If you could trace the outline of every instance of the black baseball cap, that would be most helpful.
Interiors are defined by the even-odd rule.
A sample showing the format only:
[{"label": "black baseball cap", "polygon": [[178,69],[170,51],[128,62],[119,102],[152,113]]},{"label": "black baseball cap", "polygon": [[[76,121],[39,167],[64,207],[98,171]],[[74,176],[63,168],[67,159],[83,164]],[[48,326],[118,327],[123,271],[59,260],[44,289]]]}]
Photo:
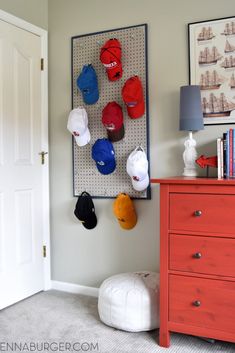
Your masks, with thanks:
[{"label": "black baseball cap", "polygon": [[91,197],[90,194],[84,191],[81,194],[78,198],[74,212],[75,215],[78,219],[83,225],[86,229],[92,229],[96,227],[97,223],[97,218],[95,212],[95,208]]}]

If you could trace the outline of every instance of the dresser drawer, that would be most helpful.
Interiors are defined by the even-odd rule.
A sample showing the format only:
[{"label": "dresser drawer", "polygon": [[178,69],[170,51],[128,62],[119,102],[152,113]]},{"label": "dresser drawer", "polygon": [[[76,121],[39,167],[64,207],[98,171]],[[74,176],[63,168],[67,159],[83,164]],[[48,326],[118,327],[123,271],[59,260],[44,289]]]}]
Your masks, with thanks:
[{"label": "dresser drawer", "polygon": [[231,233],[235,235],[235,216],[234,212],[235,204],[235,195],[220,195],[198,194],[182,194],[172,193],[170,196],[170,229],[175,230],[194,231],[220,233]]},{"label": "dresser drawer", "polygon": [[213,329],[235,333],[235,282],[223,281],[171,275],[169,277],[169,321],[172,322]]},{"label": "dresser drawer", "polygon": [[170,234],[170,270],[177,270],[207,274],[226,276],[235,276],[235,239],[206,237],[200,236],[189,236]]}]

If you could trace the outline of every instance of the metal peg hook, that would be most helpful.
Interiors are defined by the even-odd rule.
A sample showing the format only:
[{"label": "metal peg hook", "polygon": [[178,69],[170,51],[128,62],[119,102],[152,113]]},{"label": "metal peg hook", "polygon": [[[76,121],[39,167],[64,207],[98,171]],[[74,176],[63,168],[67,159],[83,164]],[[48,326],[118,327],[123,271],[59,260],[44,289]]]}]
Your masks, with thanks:
[{"label": "metal peg hook", "polygon": [[144,150],[141,144],[138,144],[137,148],[135,149],[138,151],[144,151]]}]

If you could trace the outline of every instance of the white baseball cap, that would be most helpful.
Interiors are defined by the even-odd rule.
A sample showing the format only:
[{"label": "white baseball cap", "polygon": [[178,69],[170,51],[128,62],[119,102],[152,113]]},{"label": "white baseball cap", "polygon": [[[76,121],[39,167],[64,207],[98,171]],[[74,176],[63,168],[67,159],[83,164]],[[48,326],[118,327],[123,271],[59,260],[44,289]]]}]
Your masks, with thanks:
[{"label": "white baseball cap", "polygon": [[148,161],[145,152],[142,147],[137,147],[129,156],[127,160],[126,168],[127,172],[131,178],[133,188],[137,191],[143,191],[147,188],[149,184],[148,165]]},{"label": "white baseball cap", "polygon": [[78,146],[84,146],[89,143],[89,142],[91,138],[90,132],[88,128],[88,118],[86,110],[82,107],[78,107],[78,108],[72,110],[69,115],[68,119],[67,128],[72,134],[73,135]]}]

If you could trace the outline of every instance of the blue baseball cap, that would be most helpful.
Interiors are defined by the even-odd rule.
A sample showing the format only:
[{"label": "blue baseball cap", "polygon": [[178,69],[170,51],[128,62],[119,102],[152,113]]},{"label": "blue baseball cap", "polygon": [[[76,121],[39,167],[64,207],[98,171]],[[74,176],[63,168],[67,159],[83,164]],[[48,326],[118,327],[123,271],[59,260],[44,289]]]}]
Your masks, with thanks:
[{"label": "blue baseball cap", "polygon": [[105,175],[110,174],[115,170],[116,166],[115,156],[115,152],[112,144],[108,139],[105,138],[101,139],[96,140],[96,141],[92,147],[92,158],[95,160],[97,168],[100,173]]},{"label": "blue baseball cap", "polygon": [[93,104],[97,102],[99,98],[98,83],[97,75],[95,70],[91,64],[86,64],[88,65],[84,65],[82,70],[80,74],[77,79],[77,85],[80,90],[82,94],[84,103],[89,104]]}]

